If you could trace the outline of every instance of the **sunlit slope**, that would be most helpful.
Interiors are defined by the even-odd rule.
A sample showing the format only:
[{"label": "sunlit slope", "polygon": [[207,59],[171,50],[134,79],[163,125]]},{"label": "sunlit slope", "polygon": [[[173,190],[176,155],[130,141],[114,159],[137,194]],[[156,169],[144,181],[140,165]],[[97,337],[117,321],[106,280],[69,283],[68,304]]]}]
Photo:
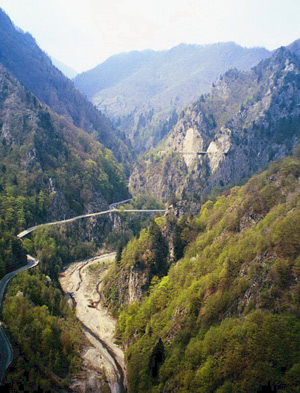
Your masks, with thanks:
[{"label": "sunlit slope", "polygon": [[[165,219],[156,221],[167,242],[173,237],[173,247],[184,256],[171,266],[167,274],[162,279],[160,273],[165,274],[167,253],[162,260],[156,250],[157,244],[143,255],[143,245],[150,238],[144,235],[128,245],[116,267],[120,273],[116,279],[118,286],[107,291],[107,298],[111,305],[118,303],[124,293],[120,284],[127,279],[133,290],[138,277],[143,278],[149,269],[147,256],[159,256],[152,263],[155,270],[151,285],[146,288],[141,297],[124,302],[124,310],[119,316],[119,337],[127,347],[128,379],[133,392],[257,392],[263,386],[270,386],[280,392],[296,392],[299,385],[300,355],[300,305],[299,301],[300,237],[300,163],[299,154],[272,165],[269,170],[250,179],[246,185],[228,190],[215,201],[207,201],[202,207],[199,215],[176,220],[171,211]],[[173,250],[169,248],[169,259]]]},{"label": "sunlit slope", "polygon": [[24,85],[43,103],[48,105],[53,111],[63,116],[70,122],[91,134],[107,148],[112,149],[118,160],[130,165],[131,156],[124,142],[112,127],[110,123],[87,99],[79,90],[75,88],[74,84],[57,69],[52,63],[50,58],[39,48],[34,39],[29,33],[25,33],[19,29],[15,27],[9,17],[0,9],[0,62]]}]

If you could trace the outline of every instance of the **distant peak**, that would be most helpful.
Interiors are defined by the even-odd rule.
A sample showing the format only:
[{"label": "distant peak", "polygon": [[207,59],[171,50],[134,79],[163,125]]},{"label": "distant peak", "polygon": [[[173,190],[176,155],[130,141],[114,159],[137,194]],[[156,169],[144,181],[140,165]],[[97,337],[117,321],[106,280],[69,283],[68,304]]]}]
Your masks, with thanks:
[{"label": "distant peak", "polygon": [[293,53],[300,57],[300,39],[295,40],[293,43],[292,43],[286,47],[289,50]]}]

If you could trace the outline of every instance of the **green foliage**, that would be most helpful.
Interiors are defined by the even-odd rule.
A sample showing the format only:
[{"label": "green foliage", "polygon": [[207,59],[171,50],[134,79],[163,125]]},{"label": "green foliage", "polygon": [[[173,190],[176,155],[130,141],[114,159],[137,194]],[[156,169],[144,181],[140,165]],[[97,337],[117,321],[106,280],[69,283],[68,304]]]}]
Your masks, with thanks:
[{"label": "green foliage", "polygon": [[[154,276],[148,293],[137,302],[124,307],[123,298],[118,294],[118,301],[123,310],[119,315],[118,334],[127,346],[128,379],[132,391],[155,392],[176,390],[182,392],[256,392],[268,384],[280,391],[295,392],[298,384],[300,330],[299,247],[300,222],[299,218],[300,192],[298,180],[299,158],[293,157],[273,165],[268,171],[252,178],[245,186],[227,191],[214,202],[208,201],[202,207],[199,215],[193,218],[183,218],[179,220],[157,220],[160,227],[181,244],[182,258],[169,268],[168,274],[164,277]],[[145,243],[150,254],[149,231],[142,231],[139,239],[134,239],[122,253],[121,265],[123,270],[114,270],[118,287],[122,281],[119,277],[126,269],[142,257]],[[165,359],[156,378],[151,377],[149,366],[152,351],[159,339],[163,341],[165,348]]]},{"label": "green foliage", "polygon": [[119,308],[128,295],[128,283],[121,280],[119,285],[111,286],[111,279],[124,275],[128,277],[133,272],[145,272],[144,278],[141,282],[141,295],[149,290],[153,277],[161,277],[167,273],[169,264],[168,257],[168,249],[166,241],[161,232],[159,225],[154,220],[147,229],[142,229],[138,236],[131,239],[128,243],[126,247],[122,252],[118,251],[116,262],[113,268],[105,278],[104,290],[107,301],[115,314],[120,312]]},{"label": "green foliage", "polygon": [[[67,304],[66,298],[57,285],[52,283],[49,277],[41,274],[37,271],[21,273],[15,278],[9,287],[3,307],[3,321],[10,326],[10,332],[22,350],[17,363],[8,374],[5,382],[10,384],[11,390],[23,387],[30,383],[33,389],[40,388],[46,392],[46,380],[51,388],[52,374],[56,374],[61,379],[65,378],[68,374],[78,372],[81,365],[79,354],[79,347],[83,336],[79,324],[72,311]],[[33,371],[28,373],[28,366],[24,367],[24,359]]]},{"label": "green foliage", "polygon": [[[27,88],[23,94],[24,98],[27,102],[31,102],[32,98],[29,90],[40,100],[61,116],[71,120],[74,125],[93,135],[96,140],[101,142],[107,149],[113,149],[114,153],[118,158],[118,162],[123,162],[128,170],[131,164],[132,156],[128,148],[124,142],[124,137],[113,129],[107,120],[79,90],[75,88],[73,82],[64,76],[52,63],[50,59],[38,46],[32,36],[28,33],[24,33],[15,27],[6,14],[0,9],[0,34],[2,38],[0,44],[1,62],[6,68],[10,72]],[[23,122],[18,122],[18,118],[15,119],[15,124],[19,124],[21,130],[23,125],[31,122],[29,115]],[[41,118],[42,128],[46,128],[50,129],[47,117]],[[34,104],[39,105],[36,98],[34,97]]]},{"label": "green foliage", "polygon": [[[131,238],[138,235],[143,228],[146,228],[157,214],[152,214],[130,213],[129,214],[120,212],[115,217],[114,228],[107,230],[103,229],[104,235],[103,242],[106,249],[117,250],[117,259],[120,260],[122,251]],[[122,206],[118,206],[119,210],[125,209],[132,210],[165,209],[164,205],[153,198],[148,196],[137,194],[134,199],[126,203]]]},{"label": "green foliage", "polygon": [[[83,243],[76,247],[78,242],[76,230],[71,228],[58,231],[54,228],[49,227],[44,229],[40,229],[32,234],[32,239],[24,239],[24,246],[38,257],[40,262],[38,266],[17,276],[13,279],[8,288],[4,303],[2,316],[5,323],[9,328],[10,333],[20,349],[20,355],[17,363],[10,369],[5,378],[5,382],[14,391],[24,390],[28,383],[35,389],[46,391],[52,386],[54,380],[58,378],[61,382],[80,370],[81,364],[79,352],[79,347],[83,339],[83,335],[73,310],[69,308],[65,295],[61,290],[57,280],[58,274],[61,270],[63,265],[72,260],[86,257],[91,254],[94,245]],[[73,237],[69,235],[71,230]]]},{"label": "green foliage", "polygon": [[0,277],[26,263],[26,250],[36,256],[40,260],[40,264],[32,273],[18,278],[9,286],[14,292],[8,292],[3,309],[3,318],[21,352],[20,359],[12,370],[7,374],[6,381],[13,391],[25,390],[26,381],[30,381],[31,390],[40,389],[47,391],[58,374],[62,381],[80,368],[79,341],[82,337],[74,315],[67,307],[65,299],[57,283],[57,277],[64,263],[91,255],[108,231],[105,218],[98,226],[104,228],[102,236],[98,236],[96,244],[90,237],[83,239],[83,234],[87,233],[85,223],[68,224],[64,229],[51,227],[38,230],[24,240],[23,245],[16,235],[24,229],[43,222],[83,213],[87,210],[90,203],[96,201],[101,208],[116,199],[127,198],[127,192],[123,171],[110,152],[83,131],[76,128],[63,118],[56,115],[37,101],[33,95],[22,86],[0,66],[1,108],[0,123],[10,131],[0,144]]},{"label": "green foliage", "polygon": [[[25,87],[21,85],[0,65],[1,79],[0,83],[2,92],[0,105],[2,109],[0,117],[0,123],[2,127],[9,129],[9,133],[3,137],[0,147],[1,166],[0,171],[0,277],[8,271],[25,263],[25,253],[21,249],[20,243],[12,237],[24,229],[46,221],[81,214],[88,209],[89,203],[96,201],[101,207],[110,202],[128,197],[122,165],[118,164],[110,151],[106,149],[87,134],[41,105],[36,99]],[[32,248],[27,241],[28,250]]]},{"label": "green foliage", "polygon": [[[50,208],[55,209],[55,204],[62,204],[66,214],[81,214],[92,201],[99,200],[98,204],[109,203],[117,199],[125,199],[128,195],[122,166],[117,163],[110,150],[105,148],[84,131],[77,128],[63,118],[37,103],[34,97],[9,74],[0,66],[0,72],[2,76],[1,85],[6,87],[3,92],[0,121],[3,127],[8,127],[10,131],[9,135],[0,146],[0,155],[2,166],[0,173],[1,206],[5,213],[5,220],[9,226],[14,226],[16,231],[32,224],[32,220],[45,221]],[[53,211],[56,216],[63,213]]]}]

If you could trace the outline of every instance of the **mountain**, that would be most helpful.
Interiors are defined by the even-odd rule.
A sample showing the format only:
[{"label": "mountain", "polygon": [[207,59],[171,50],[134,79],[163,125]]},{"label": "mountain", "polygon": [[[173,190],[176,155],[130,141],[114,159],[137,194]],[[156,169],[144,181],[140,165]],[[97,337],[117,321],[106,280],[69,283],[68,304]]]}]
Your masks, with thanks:
[{"label": "mountain", "polygon": [[63,117],[58,115],[42,104],[26,87],[22,85],[0,64],[0,221],[0,276],[24,263],[26,259],[26,253],[15,236],[23,230],[39,223],[54,221],[86,213],[95,212],[107,209],[109,204],[117,200],[127,199],[128,195],[123,168],[115,159],[112,153],[83,130],[77,128]]},{"label": "mountain", "polygon": [[178,109],[182,110],[185,105],[193,102],[203,93],[208,91],[213,81],[230,68],[236,67],[242,70],[247,70],[258,63],[261,59],[269,56],[270,52],[263,48],[244,48],[232,42],[208,45],[204,46],[181,44],[167,51],[147,51],[123,53],[112,57],[93,69],[76,76],[74,83],[98,108],[113,119],[116,126],[125,131],[132,141],[134,149],[140,153],[155,145],[167,133],[177,120],[177,113]]},{"label": "mountain", "polygon": [[299,58],[300,56],[300,39],[299,39],[295,41],[294,42],[287,46],[287,50],[288,49],[293,53],[297,55]]},{"label": "mountain", "polygon": [[[125,180],[122,166],[117,163],[111,152],[84,131],[77,128],[63,117],[53,112],[46,106],[40,103],[34,95],[14,78],[4,67],[0,65],[1,86],[0,105],[1,143],[0,147],[1,169],[0,183],[1,197],[5,199],[11,197],[10,202],[1,203],[2,215],[7,216],[17,203],[20,217],[14,216],[13,221],[18,220],[13,227],[16,232],[40,220],[46,221],[104,209],[115,200],[124,199],[127,195]],[[42,206],[36,206],[37,210],[36,214],[31,213],[26,216],[26,200],[30,196],[37,202],[42,199]],[[19,195],[25,198],[21,204],[17,202]]]},{"label": "mountain", "polygon": [[197,215],[178,218],[178,209],[176,205],[170,207],[166,215],[159,218],[137,237],[132,239],[107,277],[105,287],[106,304],[118,315],[118,339],[126,349],[129,391],[149,393],[160,392],[219,392],[249,393],[264,392],[297,392],[299,388],[300,352],[300,258],[300,189],[299,185],[300,167],[299,146],[295,155],[272,165],[267,171],[253,177],[242,187],[235,187],[225,192],[214,201],[208,200]]},{"label": "mountain", "polygon": [[81,92],[75,88],[73,83],[58,70],[52,63],[50,59],[37,45],[34,39],[29,33],[25,33],[16,28],[6,14],[0,8],[0,62],[44,104],[48,105],[53,111],[63,116],[68,120],[74,123],[75,126],[83,129],[94,136],[94,137],[108,148],[112,149],[118,160],[124,162],[128,165],[131,161],[131,155],[126,145],[122,139],[123,137],[114,130],[109,122],[86,98]]},{"label": "mountain", "polygon": [[65,264],[88,255],[100,244],[106,233],[111,232],[112,226],[105,218],[97,221],[83,220],[79,223],[52,227],[53,232],[44,226],[22,241],[15,236],[21,231],[37,224],[54,221],[86,213],[107,210],[109,203],[128,198],[128,194],[122,165],[118,163],[111,152],[85,131],[76,127],[64,117],[53,112],[47,105],[43,104],[0,63],[0,279],[10,271],[26,264],[28,252],[37,256],[40,264],[30,272],[22,272],[9,286],[1,312],[2,326],[9,329],[9,337],[17,354],[3,380],[1,375],[1,391],[12,392],[31,391],[66,391],[71,376],[82,371],[80,354],[84,338],[75,314],[68,305],[65,294],[60,290],[57,278]]},{"label": "mountain", "polygon": [[[266,167],[270,161],[289,155],[299,141],[300,131],[300,58],[284,46],[273,53],[271,57],[261,62],[249,72],[242,72],[235,69],[226,72],[212,88],[209,94],[200,97],[198,101],[184,110],[181,114],[179,120],[163,143],[153,153],[149,154],[146,161],[141,160],[131,175],[130,188],[133,193],[147,193],[166,202],[172,195],[181,198],[188,197],[199,201],[215,187],[220,188],[247,178],[260,169]],[[294,47],[299,49],[299,43],[295,42]]]},{"label": "mountain", "polygon": [[113,56],[108,59],[94,68],[77,75],[74,79],[75,85],[91,100],[100,91],[114,86],[123,81],[137,72],[151,61],[157,52],[150,50],[146,50],[144,51],[134,51]]},{"label": "mountain", "polygon": [[51,56],[51,60],[55,67],[57,67],[64,75],[70,79],[75,78],[78,73],[78,72],[74,70],[74,69],[59,61],[52,57]]}]

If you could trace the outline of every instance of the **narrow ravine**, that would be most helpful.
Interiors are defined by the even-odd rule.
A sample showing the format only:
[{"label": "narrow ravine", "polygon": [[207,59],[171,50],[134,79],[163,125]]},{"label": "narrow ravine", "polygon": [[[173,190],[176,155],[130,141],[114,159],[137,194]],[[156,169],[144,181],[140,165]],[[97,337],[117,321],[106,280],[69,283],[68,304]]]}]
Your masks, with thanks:
[{"label": "narrow ravine", "polygon": [[85,346],[82,352],[83,367],[86,371],[85,375],[74,379],[72,383],[72,388],[77,392],[83,392],[87,391],[94,392],[101,392],[100,388],[103,384],[104,374],[111,393],[124,393],[127,391],[126,386],[126,372],[123,351],[114,343],[114,337],[116,321],[109,314],[107,310],[103,308],[100,301],[102,282],[109,268],[115,257],[115,253],[110,253],[87,260],[70,264],[61,276],[59,281],[64,292],[71,297],[74,305],[77,317],[82,324],[84,334],[88,340],[89,344]]}]

